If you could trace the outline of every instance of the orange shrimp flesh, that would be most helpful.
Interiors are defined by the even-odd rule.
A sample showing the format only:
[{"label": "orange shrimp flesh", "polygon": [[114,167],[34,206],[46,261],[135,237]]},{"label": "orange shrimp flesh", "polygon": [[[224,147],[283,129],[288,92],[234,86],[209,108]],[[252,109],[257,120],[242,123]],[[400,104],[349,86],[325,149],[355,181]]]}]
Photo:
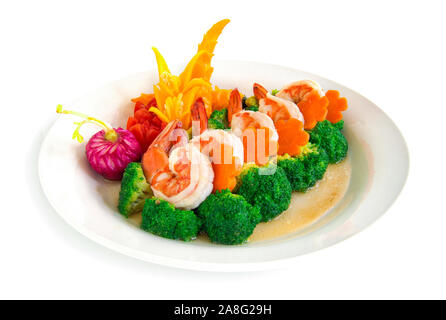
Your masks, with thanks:
[{"label": "orange shrimp flesh", "polygon": [[307,99],[311,93],[316,93],[320,96],[322,95],[322,91],[320,87],[316,82],[308,80],[301,80],[286,86],[277,93],[277,96],[282,98],[291,100],[297,104],[302,101]]},{"label": "orange shrimp flesh", "polygon": [[159,190],[164,194],[169,197],[182,191],[190,184],[190,175],[188,171],[190,166],[190,161],[185,157],[175,164],[175,170],[177,174],[172,173],[169,169],[169,158],[168,153],[174,145],[181,144],[183,140],[181,125],[181,121],[175,120],[168,124],[152,143],[143,156],[142,161],[143,170],[147,180],[151,183],[153,188]]},{"label": "orange shrimp flesh", "polygon": [[214,175],[211,164],[208,158],[201,153],[198,148],[188,142],[186,130],[181,129],[181,122],[174,120],[168,124],[150,146],[143,156],[142,163],[143,170],[146,178],[150,183],[154,196],[160,198],[169,202],[176,207],[188,210],[196,208],[212,191]]},{"label": "orange shrimp flesh", "polygon": [[268,92],[264,87],[257,83],[254,83],[253,88],[254,95],[258,99],[261,104],[259,111],[266,113],[275,123],[280,120],[287,120],[291,118],[296,118],[299,120],[304,120],[299,117],[301,117],[300,112],[296,105],[287,101],[271,95]]},{"label": "orange shrimp flesh", "polygon": [[172,137],[174,130],[181,129],[182,125],[180,121],[174,120],[167,125],[154,140],[145,153],[142,158],[142,165],[143,169],[146,179],[150,182],[155,174],[159,171],[164,171],[167,166],[168,168],[168,152],[177,141]]},{"label": "orange shrimp flesh", "polygon": [[174,164],[174,173],[165,167],[154,175],[152,179],[152,187],[161,192],[167,197],[171,197],[178,194],[184,190],[189,186],[191,181],[190,170],[191,163],[187,156],[187,151],[181,152],[181,157],[179,161]]}]

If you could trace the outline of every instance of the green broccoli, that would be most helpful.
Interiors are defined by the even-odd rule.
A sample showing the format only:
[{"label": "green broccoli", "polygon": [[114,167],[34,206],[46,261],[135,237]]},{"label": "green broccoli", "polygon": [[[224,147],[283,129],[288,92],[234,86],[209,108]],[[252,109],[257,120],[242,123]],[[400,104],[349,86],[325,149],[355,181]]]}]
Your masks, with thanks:
[{"label": "green broccoli", "polygon": [[128,217],[133,214],[142,211],[144,205],[145,199],[149,198],[153,196],[150,186],[147,182],[140,163],[133,162],[128,164],[124,172],[119,195],[118,210],[123,216]]},{"label": "green broccoli", "polygon": [[237,177],[236,193],[241,195],[252,205],[259,208],[262,217],[262,221],[266,222],[277,216],[289,207],[291,198],[292,189],[285,172],[282,168],[271,163],[261,168],[253,164],[246,165],[242,170],[241,174]]},{"label": "green broccoli", "polygon": [[213,111],[209,118],[208,123],[208,128],[213,129],[224,129],[229,128],[228,115],[227,109],[220,109],[222,110],[217,110]]},{"label": "green broccoli", "polygon": [[211,241],[218,243],[231,245],[238,244],[245,242],[261,219],[259,209],[250,205],[242,196],[233,194],[227,189],[210,195],[197,209],[198,215],[202,218],[204,230],[206,231]]},{"label": "green broccoli", "polygon": [[326,152],[310,142],[307,145],[303,147],[300,155],[296,157],[292,157],[287,154],[279,157],[277,163],[279,167],[283,168],[292,187],[293,191],[305,192],[310,188],[314,186],[318,180],[322,179],[328,166],[329,160]]},{"label": "green broccoli", "polygon": [[343,135],[341,131],[344,123],[343,120],[333,124],[327,120],[318,123],[313,129],[309,131],[310,137],[310,142],[316,145],[327,153],[329,161],[329,163],[337,163],[343,160],[347,155],[348,147],[348,143],[346,139]]},{"label": "green broccoli", "polygon": [[275,89],[273,89],[271,93],[271,95],[276,96],[276,94],[281,90]]},{"label": "green broccoli", "polygon": [[258,111],[259,107],[259,104],[257,98],[254,96],[250,96],[252,97],[246,98],[244,96],[243,103],[243,108],[246,110],[254,111]]},{"label": "green broccoli", "polygon": [[189,241],[195,239],[201,227],[201,220],[197,217],[193,211],[188,211],[177,209],[171,204],[166,201],[155,198],[146,200],[142,213],[142,219],[141,228],[144,230],[165,238],[174,239],[180,239],[184,241]]}]

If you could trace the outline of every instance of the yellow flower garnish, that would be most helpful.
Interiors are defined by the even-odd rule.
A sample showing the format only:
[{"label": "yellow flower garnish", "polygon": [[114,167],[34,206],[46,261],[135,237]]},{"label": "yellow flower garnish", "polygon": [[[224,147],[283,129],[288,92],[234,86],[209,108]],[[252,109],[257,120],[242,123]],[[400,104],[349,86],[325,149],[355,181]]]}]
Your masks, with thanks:
[{"label": "yellow flower garnish", "polygon": [[[184,129],[189,129],[191,125],[191,108],[198,96],[203,98],[208,116],[212,111],[212,105],[216,102],[222,104],[228,103],[223,98],[229,96],[225,91],[222,95],[222,90],[217,87],[213,89],[210,80],[213,70],[211,66],[211,61],[217,40],[223,29],[229,21],[229,19],[224,19],[212,26],[204,36],[202,42],[199,44],[197,52],[187,65],[182,73],[178,76],[172,75],[165,60],[159,51],[155,47],[153,48],[157,63],[159,78],[158,84],[153,86],[154,94],[157,104],[157,108],[152,107],[148,110],[154,113],[164,122],[169,122],[176,119],[181,121]],[[146,97],[140,96],[141,101]]]}]

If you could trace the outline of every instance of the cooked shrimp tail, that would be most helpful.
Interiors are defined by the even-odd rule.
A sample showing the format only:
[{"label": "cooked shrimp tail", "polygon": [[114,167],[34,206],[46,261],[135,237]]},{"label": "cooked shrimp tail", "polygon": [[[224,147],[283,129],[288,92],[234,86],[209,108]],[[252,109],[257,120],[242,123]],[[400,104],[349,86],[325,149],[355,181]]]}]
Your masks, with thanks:
[{"label": "cooked shrimp tail", "polygon": [[195,102],[191,110],[192,126],[192,130],[193,136],[199,135],[200,134],[207,130],[208,126],[208,120],[205,105],[203,100],[200,96]]},{"label": "cooked shrimp tail", "polygon": [[168,152],[172,149],[174,145],[179,144],[184,145],[184,140],[183,129],[181,129],[182,125],[180,121],[174,120],[167,124],[166,126],[155,139],[149,147],[147,151],[143,156],[142,163],[144,172],[146,179],[150,182],[155,174],[160,170],[165,169],[159,167],[159,164],[165,163],[168,158]]},{"label": "cooked shrimp tail", "polygon": [[254,83],[253,87],[253,91],[255,96],[258,100],[263,99],[267,97],[268,92],[264,87],[257,83]]},{"label": "cooked shrimp tail", "polygon": [[233,115],[243,110],[241,96],[238,90],[239,89],[233,89],[231,92],[229,101],[228,114],[228,120],[230,125],[232,120]]},{"label": "cooked shrimp tail", "polygon": [[166,126],[153,141],[151,145],[148,147],[154,147],[161,148],[164,152],[168,152],[171,148],[177,141],[174,139],[170,139],[174,137],[172,135],[174,131],[174,130],[183,128],[182,127],[182,123],[178,120],[174,120],[167,124]]}]

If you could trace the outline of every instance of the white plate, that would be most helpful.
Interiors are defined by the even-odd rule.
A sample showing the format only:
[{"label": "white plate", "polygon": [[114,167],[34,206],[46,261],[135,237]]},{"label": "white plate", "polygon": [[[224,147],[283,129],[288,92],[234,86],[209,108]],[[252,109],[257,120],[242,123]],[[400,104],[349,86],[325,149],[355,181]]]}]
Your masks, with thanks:
[{"label": "white plate", "polygon": [[[407,176],[409,163],[407,147],[401,134],[390,118],[373,103],[355,92],[334,82],[306,72],[273,65],[249,62],[218,62],[214,63],[213,83],[224,88],[238,87],[244,93],[251,94],[253,82],[259,82],[270,90],[299,79],[312,79],[318,81],[323,88],[339,90],[349,101],[349,108],[345,115],[345,134],[349,142],[349,157],[352,164],[352,173],[350,185],[344,198],[335,208],[308,231],[278,239],[235,246],[216,245],[202,241],[184,242],[164,239],[145,232],[127,222],[116,210],[119,184],[103,180],[89,168],[85,155],[85,144],[81,145],[71,139],[74,118],[63,116],[54,123],[43,143],[39,158],[39,171],[42,187],[51,204],[64,220],[85,236],[109,248],[130,256],[155,263],[190,269],[220,271],[241,271],[274,268],[297,256],[327,247],[351,236],[371,224],[389,208],[402,189]],[[152,86],[157,79],[155,70],[132,76],[112,83],[79,100],[66,108],[84,112],[110,122],[115,127],[120,126],[125,127],[127,117],[133,113],[133,106],[129,98],[137,97],[142,92],[152,92]],[[98,128],[82,128],[86,141]]]}]

